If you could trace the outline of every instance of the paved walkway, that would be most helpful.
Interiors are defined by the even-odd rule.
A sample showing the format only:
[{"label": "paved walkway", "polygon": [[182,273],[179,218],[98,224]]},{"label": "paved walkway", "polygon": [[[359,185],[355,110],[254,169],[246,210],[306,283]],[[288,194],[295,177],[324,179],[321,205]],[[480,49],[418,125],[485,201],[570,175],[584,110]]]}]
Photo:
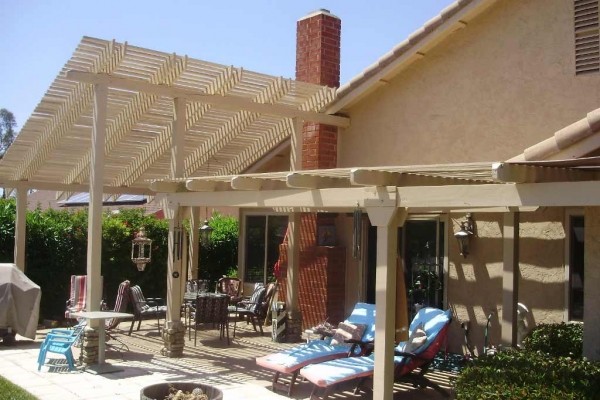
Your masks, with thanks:
[{"label": "paved walkway", "polygon": [[[111,400],[118,399],[139,400],[141,387],[160,382],[195,381],[215,386],[223,390],[225,400],[261,400],[290,399],[286,396],[273,393],[270,389],[272,375],[267,371],[256,366],[255,358],[293,345],[272,342],[266,334],[262,337],[250,330],[239,330],[229,346],[218,335],[218,331],[211,329],[198,331],[198,345],[194,346],[193,331],[191,341],[187,341],[183,358],[168,358],[159,354],[162,343],[157,332],[156,325],[149,322],[142,325],[142,329],[128,336],[122,331],[116,330],[114,335],[129,346],[129,351],[119,352],[110,348],[106,354],[109,363],[123,371],[99,375],[86,372],[79,366],[77,371],[69,372],[64,357],[50,354],[46,365],[37,372],[37,358],[40,344],[47,331],[39,331],[35,341],[18,337],[15,346],[0,346],[0,375],[29,391],[42,400],[65,400],[76,399]],[[408,399],[441,399],[440,395],[432,390],[414,390],[397,386],[397,398]],[[309,399],[311,388],[308,382],[298,384],[293,399]],[[367,394],[355,395],[349,390],[341,393],[336,399],[351,399],[370,398]],[[435,377],[443,386],[448,387],[451,374],[436,373]],[[79,357],[77,348],[74,357]]]}]

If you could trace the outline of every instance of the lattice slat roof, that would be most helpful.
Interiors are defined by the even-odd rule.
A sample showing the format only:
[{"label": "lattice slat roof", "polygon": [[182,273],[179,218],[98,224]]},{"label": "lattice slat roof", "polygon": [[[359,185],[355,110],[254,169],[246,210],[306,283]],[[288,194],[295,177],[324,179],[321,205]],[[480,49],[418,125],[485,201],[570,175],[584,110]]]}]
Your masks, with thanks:
[{"label": "lattice slat roof", "polygon": [[[186,113],[186,132],[184,142],[184,178],[216,174],[240,174],[270,150],[288,138],[294,125],[289,111],[299,110],[307,121],[334,98],[334,89],[272,76],[177,55],[150,50],[120,43],[84,37],[33,113],[0,163],[0,183],[7,186],[16,181],[60,183],[64,189],[76,184],[88,184],[90,170],[93,97],[93,85],[72,75],[70,71],[81,72],[90,76],[151,85],[151,90],[137,90],[129,86],[109,83],[104,187],[147,188],[150,180],[169,178],[170,150],[172,136],[173,104],[171,93],[181,93],[187,98]],[[211,103],[206,94],[219,101]],[[165,96],[162,89],[171,91]]]}]

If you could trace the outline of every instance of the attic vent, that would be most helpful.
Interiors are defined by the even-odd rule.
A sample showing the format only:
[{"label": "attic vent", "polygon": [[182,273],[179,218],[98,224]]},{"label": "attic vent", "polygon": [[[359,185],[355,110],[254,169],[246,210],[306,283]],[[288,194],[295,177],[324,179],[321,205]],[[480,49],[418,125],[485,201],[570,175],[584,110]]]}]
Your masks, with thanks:
[{"label": "attic vent", "polygon": [[599,0],[574,0],[575,54],[576,75],[600,71],[600,50],[599,19]]}]

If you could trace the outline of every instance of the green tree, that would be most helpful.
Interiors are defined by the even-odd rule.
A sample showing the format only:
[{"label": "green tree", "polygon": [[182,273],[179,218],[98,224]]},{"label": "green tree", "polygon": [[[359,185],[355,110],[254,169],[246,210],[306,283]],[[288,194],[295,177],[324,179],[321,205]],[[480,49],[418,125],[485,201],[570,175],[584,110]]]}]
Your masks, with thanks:
[{"label": "green tree", "polygon": [[15,119],[13,113],[3,107],[0,111],[0,158],[2,158],[6,151],[14,140],[17,134],[15,130],[17,124]]},{"label": "green tree", "polygon": [[[15,129],[17,124],[13,114],[3,107],[0,111],[0,159],[2,159],[6,151],[15,139],[16,135]],[[4,188],[0,188],[2,192],[1,197],[3,198],[7,197]]]}]

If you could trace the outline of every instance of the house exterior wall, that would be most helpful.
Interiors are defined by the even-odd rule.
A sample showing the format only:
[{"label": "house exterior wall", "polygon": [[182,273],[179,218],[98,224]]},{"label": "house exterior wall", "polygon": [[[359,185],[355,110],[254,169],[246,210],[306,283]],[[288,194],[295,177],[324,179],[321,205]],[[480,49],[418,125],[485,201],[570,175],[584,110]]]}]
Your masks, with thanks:
[{"label": "house exterior wall", "polygon": [[456,32],[387,84],[347,110],[352,126],[340,133],[338,167],[373,165],[407,165],[455,162],[506,160],[520,153],[524,149],[547,138],[563,127],[582,118],[586,113],[599,107],[598,74],[574,75],[573,1],[555,0],[505,0],[494,5],[466,27]]},{"label": "house exterior wall", "polygon": [[[338,147],[338,167],[408,165],[505,160],[514,157],[528,147],[550,137],[554,132],[580,119],[600,104],[600,73],[575,76],[574,57],[573,2],[561,0],[506,0],[495,4],[463,29],[456,32],[386,84],[344,111],[351,117],[351,126],[340,133]],[[453,324],[451,349],[457,351],[464,341],[459,322],[469,322],[471,343],[481,351],[487,315],[492,312],[490,343],[498,345],[500,338],[503,268],[502,213],[474,213],[478,233],[472,240],[472,253],[465,259],[459,254],[456,242],[452,237],[464,215],[450,215],[446,297],[448,306],[454,309],[459,320]],[[522,213],[520,217],[519,263],[520,273],[519,301],[529,307],[528,324],[559,322],[564,319],[565,302],[565,210],[561,208],[545,208],[532,212]],[[347,270],[348,288],[361,284],[358,274]],[[357,292],[348,289],[346,297],[346,308],[356,301]],[[355,268],[350,261],[347,268]]]}]

